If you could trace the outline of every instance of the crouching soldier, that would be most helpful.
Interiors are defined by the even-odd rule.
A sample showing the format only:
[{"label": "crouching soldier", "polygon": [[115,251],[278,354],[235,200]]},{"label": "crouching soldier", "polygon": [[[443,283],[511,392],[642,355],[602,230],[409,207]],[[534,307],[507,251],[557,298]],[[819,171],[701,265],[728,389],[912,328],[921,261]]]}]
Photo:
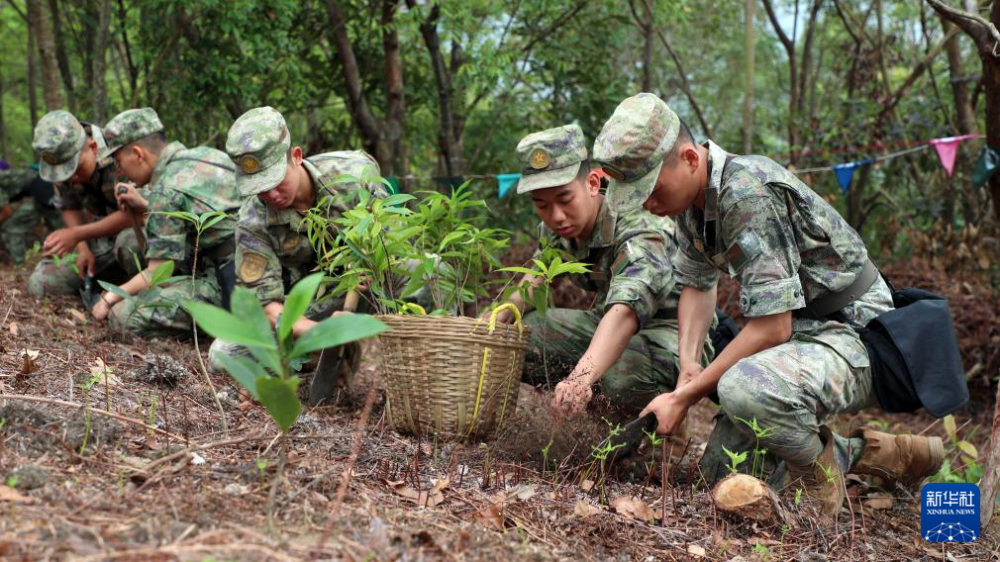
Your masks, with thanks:
[{"label": "crouching soldier", "polygon": [[[115,292],[104,292],[93,310],[94,317],[100,320],[110,317],[112,324],[142,336],[176,336],[190,334],[192,329],[191,318],[181,305],[188,300],[199,300],[222,306],[231,289],[226,287],[226,268],[232,268],[233,240],[238,202],[233,165],[222,151],[205,147],[189,149],[179,142],[168,142],[163,132],[164,127],[153,108],[143,108],[123,112],[110,121],[105,128],[108,155],[112,155],[121,171],[135,186],[121,185],[120,202],[138,212],[147,212],[145,258],[149,266],[120,287],[125,293],[142,297],[125,299]],[[173,212],[189,213],[200,216],[208,213],[219,212],[229,214],[199,234],[193,222],[163,214]],[[174,275],[185,278],[151,287],[152,276],[156,269],[167,261],[174,261]]]},{"label": "crouching soldier", "polygon": [[[616,215],[601,192],[601,173],[590,168],[584,136],[578,125],[568,125],[528,135],[517,146],[517,157],[523,168],[516,192],[529,196],[541,221],[539,228],[540,245],[551,244],[590,266],[590,273],[572,274],[572,281],[584,289],[598,294],[591,310],[548,309],[545,316],[536,312],[525,315],[525,323],[531,327],[531,342],[525,372],[526,383],[545,383],[547,375],[557,381],[552,407],[563,415],[582,412],[592,397],[595,384],[612,403],[633,416],[656,395],[674,389],[678,381],[678,349],[677,306],[680,293],[672,273],[671,260],[675,248],[672,219],[657,217],[640,209]],[[707,361],[712,355],[708,345],[697,353],[697,361]],[[528,307],[519,293],[509,299],[522,310]],[[537,285],[542,279],[527,274],[521,283]],[[510,322],[511,313],[504,310],[498,318]],[[709,323],[715,310],[706,312]]]},{"label": "crouching soldier", "polygon": [[[249,110],[235,122],[229,131],[226,146],[229,157],[236,166],[236,183],[242,200],[236,232],[236,261],[237,285],[253,289],[274,326],[283,309],[285,297],[295,283],[318,266],[318,258],[308,238],[303,218],[312,208],[319,208],[331,221],[355,206],[359,190],[366,190],[379,198],[388,195],[378,178],[380,172],[377,162],[363,151],[343,151],[326,153],[304,158],[301,147],[294,146],[283,116],[270,106]],[[313,303],[291,330],[298,338],[318,322],[344,307],[344,298]],[[248,351],[230,343],[216,339],[209,351],[209,366],[216,372],[223,370],[218,356],[244,354]],[[358,356],[354,346],[343,364],[351,368],[356,368]],[[325,195],[333,196],[328,205],[317,206]],[[310,403],[331,397],[311,394]],[[345,181],[345,176],[358,179]]]},{"label": "crouching soldier", "polygon": [[[58,110],[46,114],[37,124],[34,133],[33,147],[40,159],[39,176],[46,181],[53,182],[56,193],[53,203],[61,211],[65,227],[50,233],[42,244],[46,258],[38,263],[28,281],[28,292],[36,296],[73,294],[83,287],[87,275],[111,282],[119,282],[138,272],[137,261],[141,262],[141,253],[127,214],[119,209],[114,192],[117,177],[114,162],[106,152],[105,139],[99,126],[81,123],[69,112]],[[73,263],[60,262],[52,256],[64,256],[74,252],[77,256]]]},{"label": "crouching soldier", "polygon": [[[859,234],[826,202],[785,168],[765,157],[732,155],[713,143],[696,144],[689,130],[663,101],[651,94],[640,94],[621,102],[595,142],[594,157],[615,180],[608,189],[612,207],[624,213],[642,206],[656,215],[677,217],[679,251],[673,263],[678,282],[684,285],[679,304],[681,377],[692,381],[654,399],[645,409],[657,415],[660,433],[672,433],[695,402],[717,390],[722,407],[702,461],[702,473],[712,482],[727,473],[723,447],[735,452],[753,450],[756,438],[750,424],[769,430],[758,445],[786,464],[794,488],[802,488],[824,515],[835,519],[845,498],[844,475],[851,472],[911,483],[936,472],[944,460],[941,439],[859,430],[845,438],[832,432],[825,422],[840,412],[856,412],[877,405],[869,354],[852,325],[864,325],[894,308],[890,291],[871,261]],[[718,271],[727,271],[740,285],[740,306],[748,322],[736,338],[703,370],[698,353],[709,329],[705,315],[715,306]]]},{"label": "crouching soldier", "polygon": [[13,264],[20,265],[25,261],[28,251],[29,242],[34,236],[35,229],[41,219],[53,231],[63,226],[60,214],[52,205],[53,185],[39,178],[36,164],[28,168],[8,170],[0,170],[0,237]]}]

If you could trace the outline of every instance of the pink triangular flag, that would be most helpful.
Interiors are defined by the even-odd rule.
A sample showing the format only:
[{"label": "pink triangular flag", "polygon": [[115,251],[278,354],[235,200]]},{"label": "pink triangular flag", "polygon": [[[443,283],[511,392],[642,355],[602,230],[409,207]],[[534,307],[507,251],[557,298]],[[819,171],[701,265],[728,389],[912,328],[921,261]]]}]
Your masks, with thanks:
[{"label": "pink triangular flag", "polygon": [[957,155],[958,145],[964,140],[977,137],[974,135],[963,135],[961,136],[951,137],[936,139],[929,141],[934,147],[941,163],[949,177],[953,174]]}]

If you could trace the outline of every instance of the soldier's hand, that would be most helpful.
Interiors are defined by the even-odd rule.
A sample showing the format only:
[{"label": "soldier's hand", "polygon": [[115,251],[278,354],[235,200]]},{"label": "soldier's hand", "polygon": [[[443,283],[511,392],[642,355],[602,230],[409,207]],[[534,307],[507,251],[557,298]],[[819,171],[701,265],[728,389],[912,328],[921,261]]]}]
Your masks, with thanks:
[{"label": "soldier's hand", "polygon": [[93,317],[99,321],[104,321],[110,313],[111,307],[103,294],[100,299],[95,304],[91,311]]},{"label": "soldier's hand", "polygon": [[556,387],[552,403],[552,407],[558,415],[565,417],[576,415],[581,413],[585,410],[593,395],[592,387],[587,380],[580,378],[569,378],[559,383]]},{"label": "soldier's hand", "polygon": [[63,228],[54,231],[47,236],[43,244],[43,256],[48,257],[55,255],[61,256],[66,254],[72,252],[80,241],[72,228]]},{"label": "soldier's hand", "polygon": [[657,432],[660,434],[668,435],[672,434],[680,428],[685,418],[690,405],[681,397],[675,392],[662,394],[653,399],[639,415],[640,418],[651,412],[655,414],[658,421]]},{"label": "soldier's hand", "polygon": [[680,370],[676,387],[678,389],[691,382],[703,371],[703,367],[699,364],[686,365],[682,364]]},{"label": "soldier's hand", "polygon": [[81,279],[86,279],[87,275],[93,275],[94,273],[96,259],[93,253],[88,249],[79,253],[75,261],[75,264],[77,268],[77,272]]},{"label": "soldier's hand", "polygon": [[120,209],[124,209],[128,207],[135,211],[144,212],[148,206],[148,201],[142,197],[133,183],[128,182],[126,183],[118,183],[115,190],[116,198]]}]

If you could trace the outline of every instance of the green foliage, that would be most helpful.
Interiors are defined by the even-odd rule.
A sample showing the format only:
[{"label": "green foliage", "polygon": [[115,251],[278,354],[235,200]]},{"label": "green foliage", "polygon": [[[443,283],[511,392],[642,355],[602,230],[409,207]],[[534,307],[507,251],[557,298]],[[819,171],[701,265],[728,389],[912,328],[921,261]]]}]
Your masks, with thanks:
[{"label": "green foliage", "polygon": [[551,287],[557,277],[567,274],[582,274],[590,271],[587,264],[571,261],[564,261],[559,250],[552,248],[544,248],[541,253],[541,259],[532,259],[534,268],[515,266],[503,268],[499,271],[517,273],[533,277],[535,281],[531,283],[523,283],[516,288],[525,303],[534,308],[541,314],[546,314],[552,300]]},{"label": "green foliage", "polygon": [[[363,282],[375,310],[382,314],[402,308],[405,299],[423,291],[428,294],[435,309],[447,313],[462,313],[462,306],[488,294],[483,282],[487,273],[500,265],[499,256],[509,242],[501,230],[475,226],[478,217],[471,212],[485,208],[485,203],[471,199],[471,193],[463,185],[447,196],[434,192],[420,192],[421,198],[399,193],[381,200],[362,190],[359,205],[330,221],[325,207],[330,196],[325,196],[304,218],[309,239],[319,256],[320,268],[338,280],[330,294],[338,295],[354,289]],[[414,211],[404,207],[408,203],[416,203]]]},{"label": "green foliage", "polygon": [[201,329],[214,337],[245,346],[254,358],[220,356],[220,361],[233,378],[263,405],[283,432],[288,432],[301,413],[302,407],[296,393],[300,382],[292,367],[292,359],[316,350],[331,347],[373,336],[385,330],[386,326],[374,318],[364,315],[338,315],[322,321],[297,339],[293,336],[291,328],[302,316],[314,297],[324,276],[318,273],[305,278],[295,285],[287,298],[293,306],[286,306],[276,327],[277,338],[261,304],[251,290],[239,286],[233,293],[231,301],[232,313],[203,302],[189,301],[184,305]]},{"label": "green foliage", "polygon": [[964,439],[958,434],[959,429],[952,415],[948,415],[942,420],[948,439],[949,445],[946,456],[939,471],[932,478],[932,482],[957,483],[971,483],[978,484],[983,476],[984,469],[980,462],[979,450],[969,440],[974,438],[971,430]]},{"label": "green foliage", "polygon": [[753,455],[750,474],[758,478],[763,478],[763,474],[765,465],[767,450],[760,447],[760,440],[769,437],[773,432],[773,428],[762,428],[758,423],[755,417],[748,421],[742,418],[737,417],[736,419],[748,427],[752,431],[755,436],[755,445],[753,451]]},{"label": "green foliage", "polygon": [[748,452],[744,451],[736,453],[723,446],[723,450],[730,460],[730,464],[726,467],[735,475],[738,471],[738,467],[746,461]]}]

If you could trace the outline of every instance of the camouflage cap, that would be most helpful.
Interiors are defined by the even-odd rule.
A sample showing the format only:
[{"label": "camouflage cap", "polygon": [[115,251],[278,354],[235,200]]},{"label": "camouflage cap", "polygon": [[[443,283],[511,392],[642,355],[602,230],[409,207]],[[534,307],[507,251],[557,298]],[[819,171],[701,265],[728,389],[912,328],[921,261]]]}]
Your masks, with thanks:
[{"label": "camouflage cap", "polygon": [[148,108],[133,109],[122,112],[107,123],[102,131],[107,145],[105,151],[101,153],[101,158],[111,156],[122,147],[144,138],[152,134],[164,131],[164,127],[155,110]]},{"label": "camouflage cap", "polygon": [[86,133],[80,122],[69,111],[57,110],[48,113],[37,123],[34,133],[33,148],[40,158],[39,176],[47,182],[63,182],[72,177],[78,166],[80,155],[86,140]]},{"label": "camouflage cap", "polygon": [[238,191],[242,197],[249,197],[272,189],[280,183],[285,175],[287,167],[287,153],[291,145],[291,139],[283,116],[272,107],[265,106],[252,109],[238,118],[229,131],[226,143],[226,151],[237,168],[236,179]]},{"label": "camouflage cap", "polygon": [[613,179],[608,188],[609,204],[613,210],[622,211],[640,207],[652,193],[665,156],[672,148],[679,134],[680,122],[676,114],[655,94],[641,93],[622,101],[595,140],[593,158]]},{"label": "camouflage cap", "polygon": [[523,138],[519,143],[516,149],[517,158],[522,167],[522,175],[517,186],[517,193],[520,194],[536,190],[566,185],[575,178],[580,168],[581,163],[587,159],[587,150],[584,135],[581,128],[574,124],[533,133]]}]

